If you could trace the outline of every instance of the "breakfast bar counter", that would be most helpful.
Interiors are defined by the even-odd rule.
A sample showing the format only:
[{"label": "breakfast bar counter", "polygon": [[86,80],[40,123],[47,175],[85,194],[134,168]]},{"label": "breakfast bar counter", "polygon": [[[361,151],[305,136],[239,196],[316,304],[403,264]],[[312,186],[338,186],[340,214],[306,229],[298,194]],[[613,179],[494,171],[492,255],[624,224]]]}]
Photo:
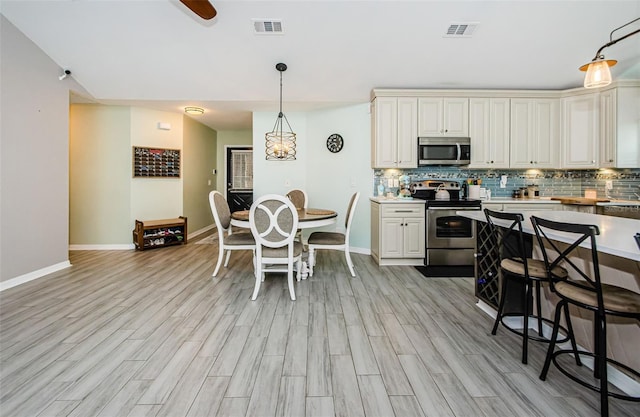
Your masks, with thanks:
[{"label": "breakfast bar counter", "polygon": [[[521,212],[524,217],[523,230],[531,238],[533,258],[542,259],[542,255],[529,217],[534,216],[559,222],[597,225],[601,234],[596,239],[602,281],[640,293],[640,249],[634,238],[635,233],[640,232],[640,220],[586,213],[563,211],[526,210]],[[607,327],[611,357],[620,359],[634,369],[640,369],[640,357],[637,353],[637,346],[640,346],[640,326],[637,322],[620,320],[608,323]],[[478,290],[485,291],[491,288],[498,288],[498,274],[486,274],[478,265],[482,263],[483,250],[480,245],[487,244],[486,234],[481,233],[481,229],[488,229],[484,212],[459,211],[458,214],[477,221],[478,230],[478,245],[476,249],[476,293],[480,299],[484,299]],[[571,309],[572,320],[577,342],[586,349],[593,350],[591,333],[593,328],[592,315],[584,310],[578,309]],[[557,298],[545,285],[542,296],[543,317],[553,317]],[[590,259],[590,244],[583,243],[584,250],[579,253],[579,258],[572,261],[581,262]],[[564,243],[571,242],[561,233],[549,234],[554,240]],[[578,279],[569,270],[571,278]]]}]

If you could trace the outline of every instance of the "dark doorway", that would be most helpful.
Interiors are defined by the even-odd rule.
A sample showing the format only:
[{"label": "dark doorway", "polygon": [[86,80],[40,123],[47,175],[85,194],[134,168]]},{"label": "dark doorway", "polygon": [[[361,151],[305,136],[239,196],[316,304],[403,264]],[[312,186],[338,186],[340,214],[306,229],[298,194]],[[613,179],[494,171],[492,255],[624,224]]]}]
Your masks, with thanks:
[{"label": "dark doorway", "polygon": [[227,147],[226,152],[226,177],[227,199],[231,212],[249,209],[253,201],[253,152],[252,147]]}]

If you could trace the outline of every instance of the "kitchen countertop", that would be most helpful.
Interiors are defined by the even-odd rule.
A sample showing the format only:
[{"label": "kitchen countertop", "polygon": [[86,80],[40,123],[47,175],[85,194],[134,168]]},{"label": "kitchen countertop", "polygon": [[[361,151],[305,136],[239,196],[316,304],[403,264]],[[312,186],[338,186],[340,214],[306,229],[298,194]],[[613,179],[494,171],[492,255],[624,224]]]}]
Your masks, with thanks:
[{"label": "kitchen countertop", "polygon": [[427,202],[421,199],[407,198],[399,198],[395,197],[391,198],[383,197],[379,197],[370,197],[370,201],[375,202],[381,204],[392,204],[413,203],[424,204]]},{"label": "kitchen countertop", "polygon": [[488,200],[482,200],[482,203],[499,203],[497,204],[506,203],[515,203],[538,204],[542,203],[547,204],[551,203],[554,204],[560,204],[560,201],[552,200],[544,198],[536,199],[529,199],[505,197],[493,197]]},{"label": "kitchen countertop", "polygon": [[[640,231],[640,220],[586,213],[567,211],[545,211],[527,210],[521,212],[526,219],[522,224],[524,233],[535,234],[529,218],[532,215],[546,219],[561,222],[597,225],[601,234],[597,237],[598,251],[640,262],[640,251],[634,239],[634,234]],[[457,215],[479,221],[486,222],[486,218],[483,212],[473,211],[457,211]],[[572,243],[561,233],[551,233],[552,238],[561,242]],[[580,246],[590,247],[584,244]]]}]

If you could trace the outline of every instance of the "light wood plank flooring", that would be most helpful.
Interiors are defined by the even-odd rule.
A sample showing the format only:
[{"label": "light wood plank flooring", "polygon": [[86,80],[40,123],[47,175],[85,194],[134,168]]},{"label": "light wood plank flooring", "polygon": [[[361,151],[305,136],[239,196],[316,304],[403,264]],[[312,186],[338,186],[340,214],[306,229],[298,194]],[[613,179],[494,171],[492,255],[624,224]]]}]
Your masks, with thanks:
[{"label": "light wood plank flooring", "polygon": [[[425,278],[412,267],[379,267],[367,256],[353,254],[357,277],[351,278],[341,253],[320,251],[314,277],[296,284],[297,302],[289,300],[284,274],[268,275],[256,302],[250,301],[253,285],[250,253],[233,252],[228,269],[223,267],[217,278],[211,277],[217,254],[217,245],[189,245],[144,251],[82,251],[69,254],[73,267],[0,293],[0,416],[40,416],[171,416],[311,416],[599,416],[597,394],[581,388],[552,368],[546,383],[537,379],[546,346],[531,342],[529,366],[521,364],[519,339],[501,327],[497,336],[490,336],[492,320],[476,307],[472,279]],[[640,416],[640,404],[611,400],[612,416]]]}]

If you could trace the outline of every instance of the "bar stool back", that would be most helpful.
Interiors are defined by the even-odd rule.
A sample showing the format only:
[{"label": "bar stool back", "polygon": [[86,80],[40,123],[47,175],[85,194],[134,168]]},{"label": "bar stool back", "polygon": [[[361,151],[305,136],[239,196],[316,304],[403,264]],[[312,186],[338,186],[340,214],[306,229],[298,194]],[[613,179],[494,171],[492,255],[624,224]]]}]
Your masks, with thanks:
[{"label": "bar stool back", "polygon": [[[486,209],[484,211],[488,223],[493,246],[496,252],[493,259],[500,259],[500,265],[501,285],[498,310],[492,331],[493,336],[497,333],[497,328],[500,323],[510,331],[522,336],[522,363],[527,364],[529,339],[542,342],[550,342],[543,334],[543,322],[552,323],[550,319],[542,317],[541,311],[541,283],[548,281],[544,261],[529,258],[522,229],[523,215],[519,213],[498,212]],[[508,281],[514,281],[524,287],[520,302],[524,312],[504,312],[508,297]],[[515,317],[522,317],[522,329],[514,328],[505,323],[505,317]],[[567,271],[560,267],[556,267],[553,272],[558,277],[564,280],[567,276]],[[529,329],[530,319],[537,322],[536,329]],[[535,312],[533,308],[533,291],[535,287]]]},{"label": "bar stool back", "polygon": [[[565,264],[579,278],[560,281],[550,277],[552,289],[560,298],[556,306],[553,332],[540,378],[545,381],[551,362],[565,375],[577,383],[600,393],[600,416],[609,416],[608,397],[639,402],[640,397],[635,397],[619,392],[612,392],[608,387],[607,365],[612,365],[636,380],[640,380],[639,372],[607,356],[607,343],[606,320],[608,315],[630,318],[640,320],[640,294],[630,290],[601,282],[596,237],[599,233],[598,227],[594,225],[563,223],[547,220],[532,215],[531,219],[538,242],[543,251],[543,258],[548,272],[561,263]],[[554,339],[557,334],[562,311],[564,311],[567,324],[570,329],[569,304],[593,312],[594,322],[594,352],[561,349],[554,351],[555,347]],[[567,369],[568,365],[559,363],[558,356],[570,353],[574,354],[577,366],[581,365],[581,356],[593,357],[594,361],[594,369],[593,376],[600,381],[597,386],[576,374],[575,370]],[[578,262],[571,256],[578,256],[578,249],[585,250],[580,245],[590,246],[590,260]],[[553,239],[553,233],[561,232],[563,236],[571,238],[572,244],[562,244]]]}]

